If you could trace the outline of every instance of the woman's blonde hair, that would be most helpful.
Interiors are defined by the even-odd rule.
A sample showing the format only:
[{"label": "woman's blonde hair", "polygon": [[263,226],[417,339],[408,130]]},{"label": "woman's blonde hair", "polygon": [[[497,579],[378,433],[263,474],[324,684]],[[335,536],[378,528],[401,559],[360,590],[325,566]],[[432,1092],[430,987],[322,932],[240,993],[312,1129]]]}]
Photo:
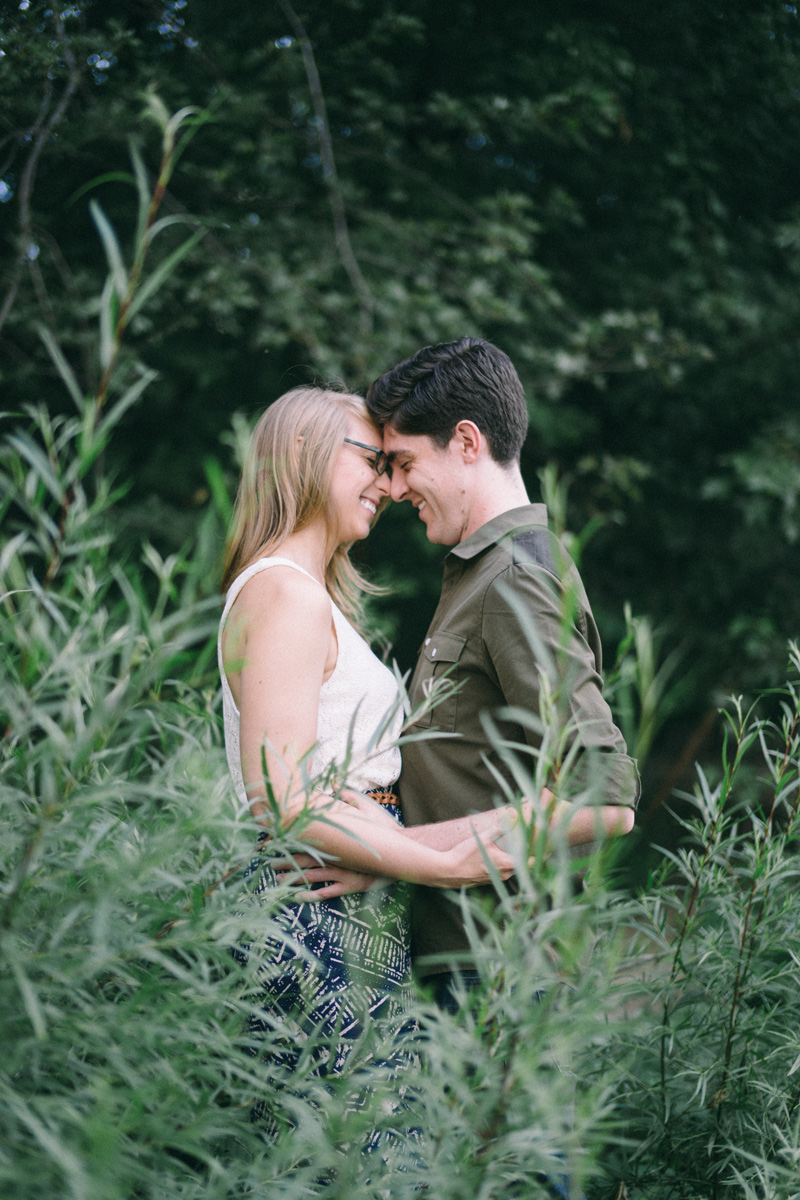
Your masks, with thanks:
[{"label": "woman's blonde hair", "polygon": [[[353,415],[372,423],[361,396],[317,387],[298,387],[284,394],[267,409],[256,424],[248,446],[226,546],[221,591],[225,592],[239,573],[257,558],[273,554],[290,534],[305,527],[328,510],[333,465],[347,434],[348,418]],[[326,571],[326,586],[333,599],[354,624],[362,620],[362,593],[380,591],[361,576],[349,559],[349,546],[341,545],[335,551]]]}]

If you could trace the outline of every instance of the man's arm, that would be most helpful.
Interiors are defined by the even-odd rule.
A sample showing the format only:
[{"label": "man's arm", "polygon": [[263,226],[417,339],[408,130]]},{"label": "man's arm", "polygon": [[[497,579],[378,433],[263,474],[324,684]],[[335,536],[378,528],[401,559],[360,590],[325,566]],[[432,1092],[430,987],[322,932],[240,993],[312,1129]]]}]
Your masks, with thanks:
[{"label": "man's arm", "polygon": [[[482,635],[489,666],[509,708],[499,716],[519,723],[532,750],[551,757],[552,786],[562,803],[584,794],[590,801],[575,808],[575,827],[568,829],[568,843],[577,845],[595,838],[584,836],[594,820],[609,834],[626,832],[632,818],[615,816],[615,807],[635,809],[639,795],[639,775],[602,692],[599,638],[574,567],[563,587],[554,574],[534,564],[517,562],[500,575],[487,592],[483,612]],[[562,763],[573,748],[579,750],[569,773],[562,771]],[[542,688],[548,692],[542,704]]]},{"label": "man's arm", "polygon": [[[607,837],[628,834],[633,827],[634,817],[633,808],[612,805],[578,809],[569,815],[573,807],[568,801],[558,801],[546,788],[537,807],[539,827],[546,821],[550,831],[565,824],[566,843],[570,846],[589,844]],[[518,811],[509,805],[467,817],[408,828],[403,831],[406,837],[439,851],[451,849],[473,833],[477,833],[484,842],[505,837],[512,831],[519,819]],[[300,872],[295,878],[298,883],[325,883],[324,887],[312,892],[302,892],[298,896],[309,900],[331,899],[347,894],[364,892],[390,884],[393,880],[352,871],[333,865],[320,866],[309,856],[300,854],[294,857]],[[522,805],[522,818],[528,826],[534,818],[534,803],[525,800]],[[289,879],[292,873],[287,870],[278,878]],[[506,849],[510,848],[506,842],[500,842]]]},{"label": "man's arm", "polygon": [[[602,683],[595,654],[577,623],[564,613],[574,600],[548,572],[525,563],[516,564],[491,587],[484,606],[483,640],[507,705],[538,716],[541,672],[548,676],[560,719],[571,724],[584,749],[574,773],[582,783],[586,777],[600,800],[607,798],[611,803],[575,806],[544,789],[539,799],[523,801],[522,814],[525,823],[547,824],[550,830],[562,828],[569,847],[584,845],[609,837],[627,834],[633,828],[634,810],[638,797],[638,773],[602,694]],[[509,805],[461,818],[404,829],[405,836],[432,849],[447,850],[476,832],[483,842],[503,837],[514,827],[519,813]],[[329,881],[327,887],[314,893],[314,898],[325,899],[375,886],[375,877],[314,865],[304,872],[309,881]]]},{"label": "man's arm", "polygon": [[[441,852],[450,850],[475,834],[486,845],[511,831],[520,818],[517,810],[510,805],[465,817],[413,827],[398,829],[396,822],[373,801],[363,797],[359,807],[375,809],[373,819],[390,825],[411,841]],[[317,900],[330,899],[347,894],[369,891],[376,887],[386,886],[393,881],[387,878],[353,871],[333,864],[320,866],[314,858],[302,853],[293,856],[293,863],[297,870],[289,862],[277,877],[281,880],[290,880],[293,876],[297,883],[326,883],[325,887],[309,893],[302,893],[302,899]],[[531,805],[523,815],[526,822],[530,821],[533,809]]]},{"label": "man's arm", "polygon": [[[634,822],[634,811],[631,807],[612,805],[576,808],[569,801],[557,801],[550,791],[545,788],[537,805],[528,799],[521,804],[524,823],[529,826],[537,811],[537,823],[541,829],[546,820],[549,830],[562,829],[568,846],[577,846],[631,832]],[[436,849],[446,849],[469,836],[470,829],[478,832],[484,841],[489,837],[500,838],[510,833],[518,822],[518,811],[510,806],[505,806],[468,817],[405,829],[406,836]]]},{"label": "man's arm", "polygon": [[628,834],[632,829],[634,824],[634,810],[630,807],[618,805],[607,805],[596,807],[576,807],[567,801],[554,800],[547,811],[547,821],[549,830],[563,829],[567,845],[571,847],[588,844],[609,837]]}]

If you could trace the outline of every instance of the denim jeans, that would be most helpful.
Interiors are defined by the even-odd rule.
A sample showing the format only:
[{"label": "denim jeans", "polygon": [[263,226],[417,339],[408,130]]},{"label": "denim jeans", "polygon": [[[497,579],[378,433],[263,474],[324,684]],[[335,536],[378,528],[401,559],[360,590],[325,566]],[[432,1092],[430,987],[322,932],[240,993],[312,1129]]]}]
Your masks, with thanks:
[{"label": "denim jeans", "polygon": [[454,1015],[458,1012],[460,1005],[458,991],[462,989],[469,991],[478,987],[481,982],[479,972],[472,970],[465,970],[457,972],[450,971],[434,975],[430,979],[433,985],[433,999],[437,1007],[442,1010]]}]

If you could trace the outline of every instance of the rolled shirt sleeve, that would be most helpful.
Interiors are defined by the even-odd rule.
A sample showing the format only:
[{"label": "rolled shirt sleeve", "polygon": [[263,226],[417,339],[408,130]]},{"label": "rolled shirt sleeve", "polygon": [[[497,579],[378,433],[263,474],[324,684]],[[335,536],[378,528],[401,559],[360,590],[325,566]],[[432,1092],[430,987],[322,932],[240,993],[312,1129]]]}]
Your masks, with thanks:
[{"label": "rolled shirt sleeve", "polygon": [[[485,594],[480,630],[486,653],[486,671],[494,677],[508,709],[539,714],[542,688],[545,679],[555,723],[564,735],[561,753],[556,753],[551,788],[565,799],[581,792],[590,803],[636,807],[640,789],[638,772],[602,692],[600,639],[575,568],[567,572],[564,583],[541,567],[526,563],[514,563],[495,578]],[[579,751],[575,767],[560,780],[564,752],[574,748]],[[538,748],[542,735],[527,721],[521,722],[527,743]]]}]

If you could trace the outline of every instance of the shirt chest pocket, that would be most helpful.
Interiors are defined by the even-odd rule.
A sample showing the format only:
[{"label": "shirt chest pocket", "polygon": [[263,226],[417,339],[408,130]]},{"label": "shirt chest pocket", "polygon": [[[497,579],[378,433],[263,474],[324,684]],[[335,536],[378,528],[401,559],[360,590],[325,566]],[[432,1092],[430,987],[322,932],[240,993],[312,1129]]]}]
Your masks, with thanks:
[{"label": "shirt chest pocket", "polygon": [[458,702],[458,664],[466,643],[466,638],[453,634],[439,632],[429,636],[423,645],[415,676],[412,700],[415,707],[422,702],[431,703],[429,708],[413,722],[418,727],[431,727],[451,733],[455,728]]}]

